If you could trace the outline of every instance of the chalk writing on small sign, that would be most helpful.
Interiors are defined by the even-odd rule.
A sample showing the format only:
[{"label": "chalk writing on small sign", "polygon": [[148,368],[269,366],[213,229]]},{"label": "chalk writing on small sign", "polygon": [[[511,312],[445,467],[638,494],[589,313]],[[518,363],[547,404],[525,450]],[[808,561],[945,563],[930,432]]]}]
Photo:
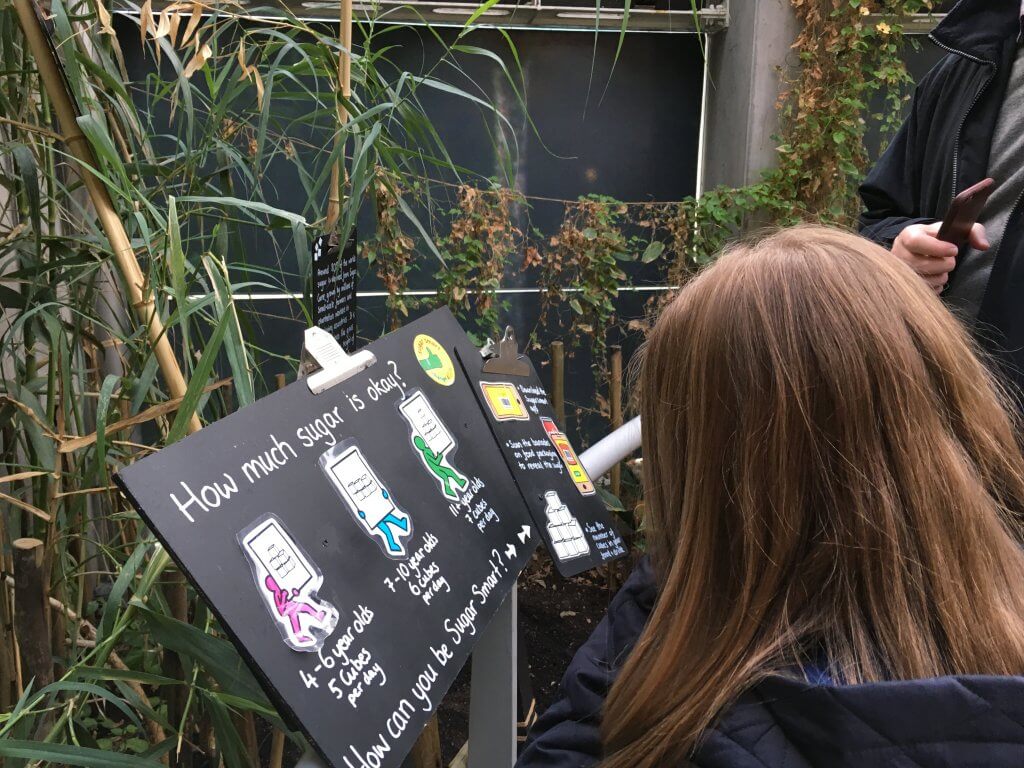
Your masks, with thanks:
[{"label": "chalk writing on small sign", "polygon": [[499,376],[484,373],[481,356],[459,347],[458,358],[485,413],[508,466],[560,573],[564,576],[572,576],[626,554],[625,543],[616,531],[591,479],[567,437],[555,422],[552,407],[532,365],[529,376]]},{"label": "chalk writing on small sign", "polygon": [[336,234],[318,236],[312,244],[312,294],[314,314],[314,324],[331,334],[347,352],[353,352],[357,344],[356,290],[358,277],[356,241],[354,232],[343,249],[339,249]]},{"label": "chalk writing on small sign", "polygon": [[[279,710],[334,768],[397,768],[468,657],[470,651],[541,539],[471,388],[476,387],[455,365],[444,366],[440,351],[473,347],[450,313],[442,309],[370,345],[378,362],[318,396],[300,381],[119,472],[116,480],[211,606]],[[559,541],[565,551],[579,547],[579,521],[556,504]],[[433,356],[425,356],[413,339],[429,335]]]}]

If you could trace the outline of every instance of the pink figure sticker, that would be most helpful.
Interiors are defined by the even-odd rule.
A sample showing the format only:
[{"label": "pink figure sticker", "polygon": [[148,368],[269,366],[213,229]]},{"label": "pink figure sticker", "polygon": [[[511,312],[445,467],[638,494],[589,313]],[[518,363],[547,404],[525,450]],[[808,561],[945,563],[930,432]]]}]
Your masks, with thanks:
[{"label": "pink figure sticker", "polygon": [[269,515],[239,535],[239,541],[250,563],[258,590],[270,614],[274,618],[286,644],[295,651],[316,652],[338,624],[338,612],[333,605],[318,598],[317,593],[323,582],[322,575],[274,515]]}]

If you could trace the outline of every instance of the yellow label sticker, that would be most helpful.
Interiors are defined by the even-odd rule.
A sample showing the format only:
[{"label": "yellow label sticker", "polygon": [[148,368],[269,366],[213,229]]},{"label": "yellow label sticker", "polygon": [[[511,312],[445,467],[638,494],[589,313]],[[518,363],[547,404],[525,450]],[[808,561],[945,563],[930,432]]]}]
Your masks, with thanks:
[{"label": "yellow label sticker", "polygon": [[427,375],[435,382],[444,386],[451,386],[455,380],[455,368],[449,355],[439,342],[429,335],[419,334],[414,338],[413,345],[415,355],[420,365]]},{"label": "yellow label sticker", "polygon": [[480,385],[486,401],[495,419],[499,421],[514,420],[529,420],[529,413],[523,400],[517,389],[513,384],[504,382],[481,382]]}]

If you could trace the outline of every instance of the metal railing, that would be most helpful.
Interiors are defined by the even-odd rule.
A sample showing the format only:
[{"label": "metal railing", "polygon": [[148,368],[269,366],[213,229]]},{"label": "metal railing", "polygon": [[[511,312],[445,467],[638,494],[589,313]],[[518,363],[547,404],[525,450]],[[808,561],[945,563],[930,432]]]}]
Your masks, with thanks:
[{"label": "metal railing", "polygon": [[[499,2],[482,13],[474,22],[479,26],[508,29],[622,32],[625,13],[622,7],[582,3],[572,4],[573,0],[552,3],[541,0],[529,2]],[[354,20],[401,24],[428,24],[441,27],[461,27],[480,8],[480,3],[443,0],[375,0],[371,2],[353,2]],[[667,33],[678,34],[714,33],[727,27],[729,20],[728,0],[715,0],[694,11],[688,7],[677,9],[632,5],[624,24],[627,32]],[[308,21],[338,22],[338,0],[280,0],[293,15]],[[273,3],[266,0],[233,0],[232,5],[236,9],[253,8],[255,18],[273,18],[278,14]],[[157,12],[170,5],[170,0],[156,0],[152,9]],[[128,15],[137,12],[126,3],[117,8]]]}]

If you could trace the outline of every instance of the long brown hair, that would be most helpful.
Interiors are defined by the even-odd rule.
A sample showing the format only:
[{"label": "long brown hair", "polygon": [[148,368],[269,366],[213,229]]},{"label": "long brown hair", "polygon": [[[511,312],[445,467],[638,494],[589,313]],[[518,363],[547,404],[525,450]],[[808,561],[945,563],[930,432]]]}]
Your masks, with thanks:
[{"label": "long brown hair", "polygon": [[917,276],[882,249],[852,234],[804,226],[734,248],[689,284],[662,314],[647,343],[641,378],[647,539],[661,591],[648,624],[611,691],[603,714],[604,768],[650,768],[685,760],[713,720],[742,693],[765,677],[824,660],[835,679],[848,683],[961,674],[1024,674],[1024,570],[1019,523],[1024,506],[1024,462],[998,389],[958,323]]}]

